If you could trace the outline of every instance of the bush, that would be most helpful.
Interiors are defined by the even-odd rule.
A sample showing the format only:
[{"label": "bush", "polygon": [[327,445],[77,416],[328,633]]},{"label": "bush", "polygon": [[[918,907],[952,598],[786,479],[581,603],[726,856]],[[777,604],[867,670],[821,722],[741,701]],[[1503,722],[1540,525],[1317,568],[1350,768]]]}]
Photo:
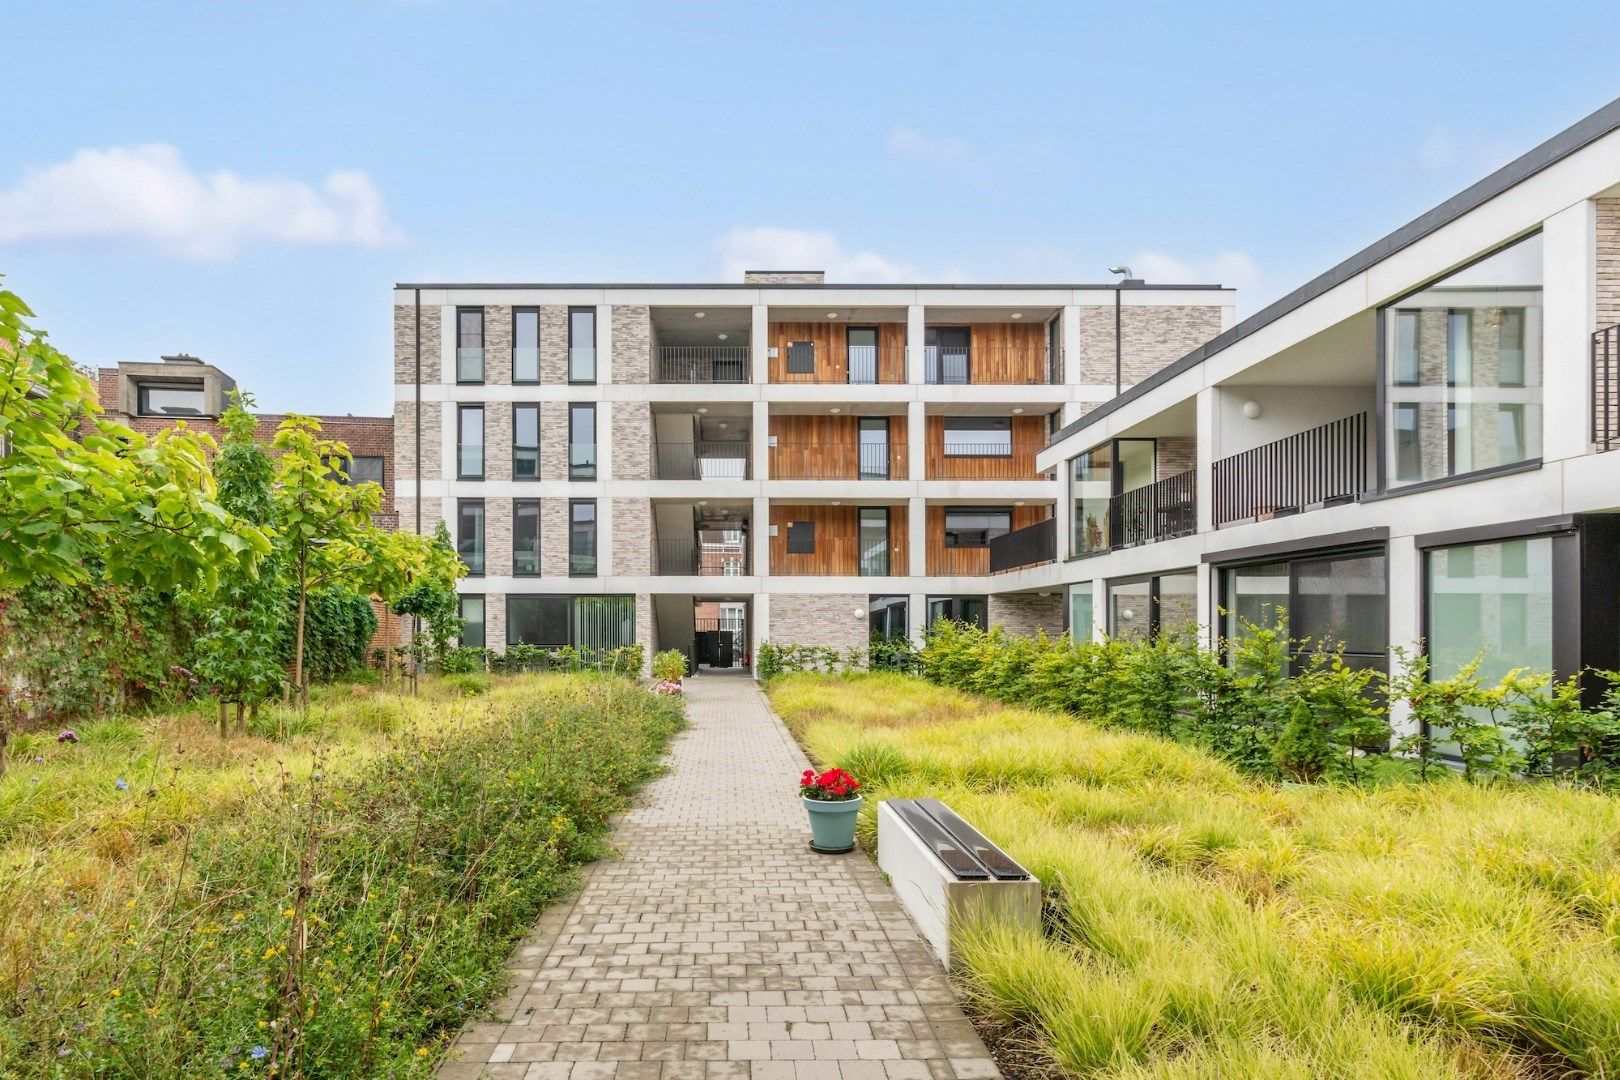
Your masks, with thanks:
[{"label": "bush", "polygon": [[834,673],[841,671],[859,670],[864,666],[859,649],[844,653],[830,646],[764,643],[760,646],[756,662],[756,670],[759,678],[765,681],[785,673],[813,672]]},{"label": "bush", "polygon": [[487,677],[470,674],[449,676],[445,680],[446,687],[460,696],[480,696],[487,693],[491,687]]},{"label": "bush", "polygon": [[[305,642],[306,660],[309,676],[315,681],[328,682],[365,670],[368,647],[377,630],[377,619],[369,599],[354,590],[342,587],[315,589],[309,595],[306,617]],[[294,644],[290,635],[285,639],[286,659],[290,663]]]},{"label": "bush", "polygon": [[671,649],[659,652],[654,657],[652,663],[652,675],[654,679],[666,682],[680,682],[687,671],[687,658],[680,650]]}]

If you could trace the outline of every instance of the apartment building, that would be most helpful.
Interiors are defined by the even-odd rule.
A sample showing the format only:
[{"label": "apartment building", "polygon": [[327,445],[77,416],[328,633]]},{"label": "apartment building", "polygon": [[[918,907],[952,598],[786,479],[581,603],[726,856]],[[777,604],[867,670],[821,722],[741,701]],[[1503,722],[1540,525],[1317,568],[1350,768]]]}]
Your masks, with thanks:
[{"label": "apartment building", "polygon": [[1620,665],[1620,453],[1620,353],[1620,101],[1616,101],[1060,429],[1035,464],[1064,478],[1056,516],[1057,550],[998,581],[1014,591],[1065,589],[1070,623],[1079,632],[1135,636],[1195,623],[1210,643],[1242,632],[1241,619],[1273,624],[1285,608],[1293,635],[1343,645],[1350,663],[1385,668],[1394,648],[1422,644],[1441,678],[1478,655],[1489,679],[1521,666],[1573,673]]},{"label": "apartment building", "polygon": [[446,521],[470,570],[462,595],[465,644],[610,647],[628,643],[681,650],[703,665],[747,665],[763,640],[864,648],[872,635],[919,635],[929,620],[949,616],[1059,631],[1064,619],[1060,586],[1005,594],[992,586],[1040,535],[1052,535],[1065,484],[1036,458],[1052,434],[1233,325],[1233,293],[1217,286],[1128,283],[1074,286],[846,285],[813,271],[771,271],[732,284],[400,284],[394,289],[396,502],[402,527],[427,532]]}]

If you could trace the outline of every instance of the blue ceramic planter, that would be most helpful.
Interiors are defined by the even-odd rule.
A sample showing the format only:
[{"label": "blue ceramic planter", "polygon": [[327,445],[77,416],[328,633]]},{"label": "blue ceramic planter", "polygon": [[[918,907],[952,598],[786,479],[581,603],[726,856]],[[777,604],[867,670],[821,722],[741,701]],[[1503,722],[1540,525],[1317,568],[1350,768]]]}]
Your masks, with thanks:
[{"label": "blue ceramic planter", "polygon": [[859,796],[853,799],[837,801],[824,801],[805,798],[801,799],[808,814],[812,837],[810,846],[813,851],[825,854],[841,854],[854,850],[856,823],[862,800]]}]

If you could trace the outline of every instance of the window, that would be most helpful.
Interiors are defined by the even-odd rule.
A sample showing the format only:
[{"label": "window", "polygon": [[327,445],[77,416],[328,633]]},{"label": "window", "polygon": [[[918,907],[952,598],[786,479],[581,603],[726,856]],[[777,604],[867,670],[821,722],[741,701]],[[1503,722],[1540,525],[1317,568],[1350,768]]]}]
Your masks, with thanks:
[{"label": "window", "polygon": [[515,479],[540,479],[539,447],[540,406],[535,404],[518,404],[513,406],[513,463],[512,474]]},{"label": "window", "polygon": [[888,417],[864,417],[859,419],[859,475],[861,479],[888,479],[890,472],[890,422]]},{"label": "window", "polygon": [[1540,454],[1542,406],[1541,368],[1542,242],[1538,233],[1502,249],[1415,292],[1385,311],[1382,361],[1385,367],[1385,483],[1391,487],[1446,478],[1532,460]]},{"label": "window", "polygon": [[459,405],[457,413],[457,474],[459,479],[482,479],[484,475],[484,407],[480,405]]},{"label": "window", "polygon": [[341,483],[353,486],[368,482],[384,485],[385,458],[381,456],[359,456],[344,460],[328,459],[331,478]]},{"label": "window", "polygon": [[991,418],[947,417],[943,419],[943,452],[945,456],[1006,457],[1012,456],[1011,419],[1007,417]]},{"label": "window", "polygon": [[886,576],[891,572],[889,532],[890,528],[889,511],[888,507],[861,507],[859,511],[859,575],[864,576]]},{"label": "window", "polygon": [[929,384],[968,384],[971,380],[971,330],[967,327],[947,327],[925,327],[925,378]]},{"label": "window", "polygon": [[968,624],[983,630],[988,628],[987,596],[932,596],[927,598],[927,627],[932,628],[938,621],[947,620]]},{"label": "window", "polygon": [[537,308],[513,308],[512,383],[534,383],[540,381],[540,314]]},{"label": "window", "polygon": [[1111,500],[1113,493],[1113,473],[1114,447],[1112,443],[1105,443],[1071,459],[1070,478],[1070,494],[1072,501],[1072,530],[1070,552],[1072,556],[1108,551],[1112,547]]},{"label": "window", "polygon": [[599,660],[605,652],[635,643],[634,618],[635,605],[633,596],[577,596],[573,598],[572,644],[591,658]]},{"label": "window", "polygon": [[458,553],[472,575],[483,575],[485,565],[485,508],[483,500],[459,500],[457,506],[457,539]]},{"label": "window", "polygon": [[577,403],[569,405],[569,480],[591,480],[597,477],[597,463],[596,405],[588,403]]},{"label": "window", "polygon": [[901,640],[909,637],[908,612],[908,597],[901,595],[886,596],[874,595],[869,598],[870,638],[875,641]]},{"label": "window", "polygon": [[1221,638],[1231,642],[1254,628],[1279,628],[1286,613],[1289,634],[1297,650],[1342,650],[1347,665],[1387,669],[1387,560],[1382,550],[1360,550],[1220,568]]},{"label": "window", "polygon": [[571,576],[594,576],[597,572],[597,508],[595,500],[570,500],[570,559],[569,572]]},{"label": "window", "polygon": [[507,645],[523,644],[544,647],[562,647],[569,644],[570,619],[570,598],[566,596],[533,596],[508,594],[507,599]]},{"label": "window", "polygon": [[197,417],[205,415],[205,397],[203,383],[137,383],[137,409],[140,416],[155,416]]},{"label": "window", "polygon": [[1094,634],[1094,591],[1092,582],[1088,581],[1069,585],[1069,632],[1072,639],[1077,642],[1090,641]]},{"label": "window", "polygon": [[977,548],[988,547],[991,538],[1005,534],[1011,530],[1011,509],[1006,507],[946,507],[944,515],[944,548]]},{"label": "window", "polygon": [[485,646],[485,597],[481,595],[461,595],[459,599],[459,615],[461,622],[461,630],[459,636],[459,644],[464,647],[481,648]]},{"label": "window", "polygon": [[1109,583],[1108,589],[1108,630],[1111,636],[1124,639],[1143,639],[1156,636],[1162,631],[1180,632],[1193,628],[1197,621],[1197,579],[1195,571],[1188,570],[1140,579]]},{"label": "window", "polygon": [[515,500],[513,504],[513,574],[519,576],[537,575],[541,573],[541,505],[539,500]]},{"label": "window", "polygon": [[592,307],[571,307],[568,311],[569,357],[568,379],[570,383],[594,383],[596,379],[596,309]]},{"label": "window", "polygon": [[456,378],[458,383],[482,383],[484,379],[484,310],[480,307],[463,307],[456,310],[457,327]]},{"label": "window", "polygon": [[813,374],[815,370],[815,341],[794,341],[789,344],[786,367],[786,373],[791,374]]},{"label": "window", "polygon": [[788,523],[786,541],[786,554],[813,554],[815,550],[815,521],[796,521]]}]

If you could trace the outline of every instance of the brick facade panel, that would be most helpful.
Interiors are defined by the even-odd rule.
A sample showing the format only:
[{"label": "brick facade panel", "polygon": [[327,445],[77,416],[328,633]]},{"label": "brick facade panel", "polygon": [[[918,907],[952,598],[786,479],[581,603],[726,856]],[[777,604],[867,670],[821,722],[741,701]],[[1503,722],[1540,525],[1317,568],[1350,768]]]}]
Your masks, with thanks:
[{"label": "brick facade panel", "polygon": [[1050,637],[1056,637],[1064,631],[1063,595],[1061,591],[1054,591],[1050,595],[1022,594],[990,595],[988,602],[988,616],[991,626],[1000,626],[1009,634],[1020,636],[1032,636],[1043,631]]},{"label": "brick facade panel", "polygon": [[858,594],[814,595],[774,594],[770,600],[768,637],[773,643],[830,646],[843,651],[853,647],[865,650],[870,642],[869,622],[865,614],[869,602],[868,595]]},{"label": "brick facade panel", "polygon": [[650,499],[616,499],[610,501],[613,526],[613,546],[611,572],[616,574],[642,576],[653,573],[653,522]]},{"label": "brick facade panel", "polygon": [[[1203,305],[1160,305],[1148,307],[1125,306],[1120,310],[1121,365],[1123,386],[1127,388],[1166,367],[1221,332],[1222,308]],[[1080,309],[1081,383],[1112,386],[1115,378],[1115,313],[1112,306],[1087,306]]]},{"label": "brick facade panel", "polygon": [[1597,267],[1596,298],[1597,328],[1620,324],[1620,197],[1596,199],[1596,263]]},{"label": "brick facade panel", "polygon": [[614,305],[612,311],[613,381],[617,383],[643,384],[651,382],[651,331],[650,308],[643,305]]},{"label": "brick facade panel", "polygon": [[653,423],[649,403],[620,401],[611,403],[611,426],[613,449],[613,480],[647,480],[652,478]]},{"label": "brick facade panel", "polygon": [[[412,304],[394,306],[394,371],[396,384],[412,385],[416,382],[416,354],[414,348],[417,310]],[[421,355],[421,380],[425,383],[435,383],[441,380],[442,341],[440,308],[436,306],[424,306],[420,309],[422,342]]]}]

